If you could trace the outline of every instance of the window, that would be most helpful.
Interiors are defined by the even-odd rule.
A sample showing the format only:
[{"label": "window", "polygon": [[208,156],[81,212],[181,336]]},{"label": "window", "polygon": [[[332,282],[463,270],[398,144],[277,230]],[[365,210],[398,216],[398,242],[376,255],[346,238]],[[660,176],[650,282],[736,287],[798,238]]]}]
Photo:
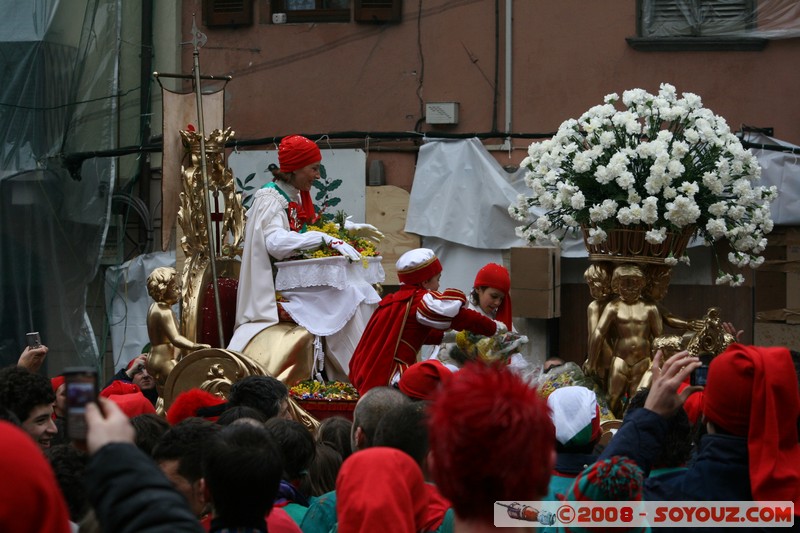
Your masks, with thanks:
[{"label": "window", "polygon": [[749,32],[756,28],[757,12],[755,0],[637,0],[637,37],[626,39],[635,50],[760,50],[766,45],[766,39],[749,37]]},{"label": "window", "polygon": [[681,37],[736,35],[742,36],[745,32],[755,26],[754,0],[639,0],[639,36],[644,37]]},{"label": "window", "polygon": [[350,22],[351,17],[349,4],[351,0],[272,0],[271,5],[272,13],[285,13],[287,23],[307,22]]},{"label": "window", "polygon": [[354,0],[355,6],[354,19],[358,22],[373,22],[377,23],[386,22],[400,22],[402,10],[401,0]]},{"label": "window", "polygon": [[206,27],[222,26],[232,26],[251,25],[253,22],[252,0],[203,0],[203,22]]}]

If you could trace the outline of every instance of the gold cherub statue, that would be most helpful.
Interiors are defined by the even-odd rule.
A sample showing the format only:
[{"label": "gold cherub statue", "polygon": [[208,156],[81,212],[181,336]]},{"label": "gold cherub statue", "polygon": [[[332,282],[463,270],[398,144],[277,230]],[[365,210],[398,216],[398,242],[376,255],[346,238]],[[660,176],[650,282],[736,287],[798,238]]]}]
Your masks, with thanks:
[{"label": "gold cherub statue", "polygon": [[159,395],[163,397],[163,388],[169,374],[181,358],[189,352],[211,347],[207,344],[196,343],[180,334],[172,306],[180,300],[180,290],[178,274],[174,268],[168,267],[160,267],[153,270],[147,280],[148,293],[155,300],[149,309],[146,322],[151,346],[147,361],[147,370],[155,379]]},{"label": "gold cherub statue", "polygon": [[612,353],[612,361],[608,376],[607,390],[609,395],[609,407],[616,416],[620,417],[623,410],[623,401],[626,395],[633,396],[643,376],[650,366],[651,347],[653,339],[661,335],[663,328],[662,317],[656,304],[642,297],[646,282],[645,274],[638,265],[631,263],[622,263],[614,269],[611,281],[612,290],[617,296],[606,304],[596,326],[591,334],[588,357],[584,367],[587,374],[598,375],[603,343],[607,341]]}]

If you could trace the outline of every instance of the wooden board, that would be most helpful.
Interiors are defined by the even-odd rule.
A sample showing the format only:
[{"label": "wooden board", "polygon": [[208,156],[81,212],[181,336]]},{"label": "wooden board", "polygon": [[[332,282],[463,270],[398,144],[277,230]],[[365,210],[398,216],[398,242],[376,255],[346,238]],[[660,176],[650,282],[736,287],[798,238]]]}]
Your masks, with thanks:
[{"label": "wooden board", "polygon": [[420,247],[420,236],[404,232],[410,196],[406,190],[395,186],[386,185],[384,186],[367,186],[366,191],[366,222],[378,228],[385,236],[377,248],[383,257],[383,266],[386,274],[385,285],[399,285],[395,266],[397,259],[406,251]]}]

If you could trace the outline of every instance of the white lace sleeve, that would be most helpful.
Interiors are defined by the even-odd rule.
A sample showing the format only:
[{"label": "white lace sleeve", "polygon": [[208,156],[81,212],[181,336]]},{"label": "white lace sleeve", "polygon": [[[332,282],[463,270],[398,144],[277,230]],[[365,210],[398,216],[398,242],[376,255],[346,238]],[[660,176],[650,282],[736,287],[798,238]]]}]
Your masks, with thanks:
[{"label": "white lace sleeve", "polygon": [[248,212],[248,224],[255,223],[259,225],[268,254],[277,260],[281,260],[291,256],[298,250],[314,249],[322,245],[325,235],[319,232],[312,232],[300,233],[289,230],[289,221],[285,210],[288,203],[278,192],[270,188],[263,188],[256,193],[256,200],[251,209],[257,213]]},{"label": "white lace sleeve", "polygon": [[265,238],[267,249],[270,255],[276,259],[281,260],[291,256],[298,250],[305,250],[318,248],[326,243],[326,235],[320,232],[312,231],[302,233],[294,232],[281,227],[275,227],[266,234]]}]

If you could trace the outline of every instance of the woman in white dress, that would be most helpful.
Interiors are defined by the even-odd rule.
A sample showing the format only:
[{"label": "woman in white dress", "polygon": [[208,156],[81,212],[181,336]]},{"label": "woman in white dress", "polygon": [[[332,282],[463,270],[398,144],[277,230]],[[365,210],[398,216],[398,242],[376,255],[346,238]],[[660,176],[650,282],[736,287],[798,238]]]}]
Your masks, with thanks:
[{"label": "woman in white dress", "polygon": [[[347,243],[319,231],[305,231],[306,226],[315,223],[319,217],[314,208],[310,193],[313,182],[320,177],[321,152],[313,141],[298,135],[290,135],[281,141],[278,152],[280,169],[275,178],[256,193],[252,206],[247,212],[245,239],[237,297],[236,326],[228,349],[242,351],[259,332],[279,322],[273,275],[272,262],[286,259],[301,250],[312,250],[326,245],[352,261],[361,260],[361,254]],[[369,318],[380,300],[380,296],[368,282],[349,285],[341,289],[328,286],[305,287],[280,292],[288,301],[281,304],[296,322],[318,337],[326,340],[326,375],[331,380],[347,380],[349,359]],[[345,228],[359,235],[378,240],[382,235],[373,225],[355,224],[348,221]]]}]

